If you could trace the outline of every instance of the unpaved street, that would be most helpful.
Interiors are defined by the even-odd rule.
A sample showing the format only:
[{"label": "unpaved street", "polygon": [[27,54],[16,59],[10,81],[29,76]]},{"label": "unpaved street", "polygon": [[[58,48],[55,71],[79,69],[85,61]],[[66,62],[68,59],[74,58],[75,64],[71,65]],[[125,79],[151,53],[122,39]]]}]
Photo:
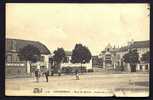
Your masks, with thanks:
[{"label": "unpaved street", "polygon": [[[96,94],[101,96],[106,95],[110,96],[116,94],[114,95],[121,96],[134,96],[138,95],[143,96],[147,96],[149,92],[149,74],[143,73],[134,73],[126,74],[128,73],[122,74],[109,74],[93,73],[89,73],[81,75],[80,75],[80,80],[76,80],[74,75],[63,75],[59,77],[60,76],[49,76],[49,81],[48,83],[46,82],[45,77],[41,77],[39,83],[37,83],[35,82],[35,78],[24,78],[10,79],[6,79],[6,95],[50,95],[48,96],[53,95],[51,92],[54,92],[54,95],[68,95],[70,94],[69,92],[73,92],[76,90],[77,93],[71,94],[73,95],[78,95],[79,92],[81,96],[83,93],[81,92],[88,92],[84,95],[91,95],[94,93],[88,93],[94,90]],[[42,89],[43,93],[41,94],[37,94],[33,93],[34,88]],[[56,92],[59,91],[66,91],[63,93]],[[96,92],[102,92],[101,94]],[[67,94],[64,93],[68,92]],[[107,94],[108,92],[109,94],[109,95]]]}]

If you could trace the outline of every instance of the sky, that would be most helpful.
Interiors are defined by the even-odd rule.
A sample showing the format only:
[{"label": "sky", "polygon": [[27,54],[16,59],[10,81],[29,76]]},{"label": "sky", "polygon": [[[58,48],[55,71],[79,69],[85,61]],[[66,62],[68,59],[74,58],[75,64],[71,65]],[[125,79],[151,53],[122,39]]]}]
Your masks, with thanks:
[{"label": "sky", "polygon": [[70,51],[74,49],[76,43],[80,43],[88,47],[92,54],[93,55],[98,55],[109,43],[113,46],[120,47],[126,45],[128,41],[132,40],[136,41],[149,40],[150,36],[150,17],[148,16],[150,12],[148,9],[149,5],[147,4],[107,4],[83,4],[75,3],[71,4],[61,3],[58,4],[54,3],[50,4],[44,3],[43,4],[39,3],[35,4],[36,3],[30,4],[31,3],[26,4],[22,3],[6,3],[6,38],[12,38],[28,40],[39,41],[45,45],[52,52],[58,48],[63,47],[65,51]]}]

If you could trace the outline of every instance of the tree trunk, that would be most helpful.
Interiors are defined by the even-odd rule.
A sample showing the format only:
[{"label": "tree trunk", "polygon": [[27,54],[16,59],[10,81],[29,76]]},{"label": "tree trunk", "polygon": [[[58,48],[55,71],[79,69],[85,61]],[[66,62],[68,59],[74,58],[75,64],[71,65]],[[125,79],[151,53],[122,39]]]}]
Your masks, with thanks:
[{"label": "tree trunk", "polygon": [[28,75],[30,73],[30,69],[31,65],[30,67],[30,61],[26,61],[27,71]]},{"label": "tree trunk", "polygon": [[124,71],[123,61],[121,61],[121,71]]},{"label": "tree trunk", "polygon": [[61,76],[61,63],[58,63],[58,75]]},{"label": "tree trunk", "polygon": [[82,70],[82,62],[81,65],[81,73],[83,73]]}]

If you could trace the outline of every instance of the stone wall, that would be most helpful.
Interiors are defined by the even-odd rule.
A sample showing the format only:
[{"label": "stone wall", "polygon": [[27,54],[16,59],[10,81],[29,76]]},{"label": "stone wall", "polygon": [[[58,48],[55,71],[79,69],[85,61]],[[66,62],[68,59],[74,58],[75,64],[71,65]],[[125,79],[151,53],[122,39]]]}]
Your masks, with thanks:
[{"label": "stone wall", "polygon": [[27,69],[26,64],[22,62],[23,63],[8,63],[10,64],[7,63],[5,67],[5,76],[6,78],[13,77],[25,77],[23,76],[27,75]]}]

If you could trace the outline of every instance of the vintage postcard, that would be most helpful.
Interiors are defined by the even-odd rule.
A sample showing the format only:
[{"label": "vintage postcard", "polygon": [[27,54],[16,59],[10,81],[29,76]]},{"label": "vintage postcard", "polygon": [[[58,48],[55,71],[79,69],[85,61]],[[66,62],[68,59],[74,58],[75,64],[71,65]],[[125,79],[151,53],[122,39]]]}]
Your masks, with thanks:
[{"label": "vintage postcard", "polygon": [[107,3],[103,4],[90,4],[68,3],[6,3],[6,40],[5,47],[6,45],[5,58],[5,95],[8,96],[81,96],[110,97],[114,96],[119,97],[149,97],[149,91],[150,57],[150,5],[146,3],[136,4],[124,4],[120,3],[116,4]]}]

